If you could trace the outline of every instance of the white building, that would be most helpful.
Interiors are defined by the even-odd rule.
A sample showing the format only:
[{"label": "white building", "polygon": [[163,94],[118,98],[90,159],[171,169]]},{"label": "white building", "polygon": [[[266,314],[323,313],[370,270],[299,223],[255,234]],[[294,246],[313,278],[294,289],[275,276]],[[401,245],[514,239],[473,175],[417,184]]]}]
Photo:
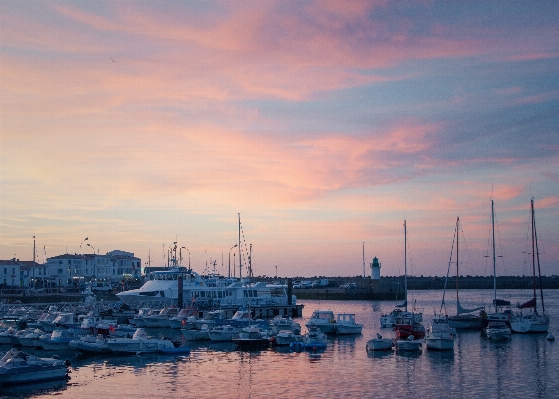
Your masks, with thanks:
[{"label": "white building", "polygon": [[371,278],[374,280],[380,280],[380,271],[381,265],[378,260],[375,256],[371,264],[370,262],[371,272]]}]

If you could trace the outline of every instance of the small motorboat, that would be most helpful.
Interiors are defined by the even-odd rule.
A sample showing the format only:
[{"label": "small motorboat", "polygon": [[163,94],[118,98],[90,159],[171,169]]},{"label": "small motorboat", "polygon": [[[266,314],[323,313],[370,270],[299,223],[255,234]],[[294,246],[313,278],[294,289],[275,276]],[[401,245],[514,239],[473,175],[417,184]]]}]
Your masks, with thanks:
[{"label": "small motorboat", "polygon": [[82,336],[78,339],[72,340],[69,344],[70,348],[73,348],[82,353],[90,353],[94,354],[111,352],[111,350],[107,344],[107,338],[102,334],[97,334],[97,336],[90,335],[86,336]]},{"label": "small motorboat", "polygon": [[304,347],[308,349],[312,349],[316,348],[318,349],[327,347],[327,335],[321,332],[321,330],[317,327],[310,327],[307,333],[303,336],[302,340]]},{"label": "small motorboat", "polygon": [[366,343],[366,347],[367,351],[390,351],[393,349],[394,343],[393,339],[387,338],[383,338],[381,334],[377,333],[376,338],[370,340]]},{"label": "small motorboat", "polygon": [[410,335],[407,339],[397,340],[395,344],[397,350],[404,351],[417,351],[421,350],[422,346],[422,342],[419,340],[414,340],[414,336]]},{"label": "small motorboat", "polygon": [[51,380],[55,379],[66,378],[68,374],[68,361],[52,358],[40,358],[16,349],[10,349],[0,360],[0,386],[13,385],[18,385],[27,383]]},{"label": "small motorboat", "polygon": [[511,328],[507,326],[504,322],[496,321],[490,321],[485,330],[486,335],[488,339],[493,340],[507,340],[511,339]]},{"label": "small motorboat", "polygon": [[149,338],[143,328],[138,328],[132,338],[118,338],[107,340],[107,344],[112,352],[129,353],[148,353],[159,352],[163,349],[181,346],[179,342],[164,338],[163,339]]},{"label": "small motorboat", "polygon": [[265,331],[258,327],[246,327],[238,331],[238,336],[233,338],[232,341],[236,343],[239,348],[245,348],[264,347],[269,346],[270,342],[270,338],[267,331]]},{"label": "small motorboat", "polygon": [[363,326],[362,324],[356,323],[355,318],[355,314],[342,313],[337,315],[337,319],[335,325],[335,333],[339,335],[361,334]]}]

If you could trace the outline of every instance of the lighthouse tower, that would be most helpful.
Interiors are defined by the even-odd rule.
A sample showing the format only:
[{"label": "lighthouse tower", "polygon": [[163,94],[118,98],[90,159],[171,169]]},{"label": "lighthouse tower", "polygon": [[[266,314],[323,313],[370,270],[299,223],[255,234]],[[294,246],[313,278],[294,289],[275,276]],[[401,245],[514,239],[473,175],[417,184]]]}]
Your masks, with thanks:
[{"label": "lighthouse tower", "polygon": [[370,265],[371,269],[371,278],[374,280],[380,280],[380,268],[381,266],[378,260],[379,259],[375,257]]}]

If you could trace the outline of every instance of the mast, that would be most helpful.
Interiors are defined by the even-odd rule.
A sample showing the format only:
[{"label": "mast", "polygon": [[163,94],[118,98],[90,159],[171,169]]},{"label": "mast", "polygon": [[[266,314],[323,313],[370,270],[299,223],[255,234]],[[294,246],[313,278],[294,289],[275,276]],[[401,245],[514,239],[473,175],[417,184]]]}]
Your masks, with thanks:
[{"label": "mast", "polygon": [[238,213],[238,237],[239,257],[239,278],[242,282],[242,266],[241,247],[241,228],[240,213]]},{"label": "mast", "polygon": [[[531,200],[531,216],[532,250],[532,258],[533,280],[533,297],[535,301],[536,296],[536,283],[535,260],[536,255],[535,246],[535,237],[534,212],[534,208],[533,197]],[[535,302],[534,300],[534,312],[537,313],[537,307]]]},{"label": "mast", "polygon": [[[536,260],[537,260],[540,289],[540,293],[542,306],[542,312],[545,313],[544,301],[543,294],[543,289],[541,277],[541,271],[539,257],[539,251],[537,237],[537,232],[535,220],[534,200],[532,197],[531,201],[532,215],[533,238],[535,245]],[[536,314],[537,312],[535,308]],[[534,288],[535,291],[535,285]],[[535,298],[535,292],[534,295]],[[534,277],[535,279],[535,274]]]},{"label": "mast", "polygon": [[407,300],[407,233],[406,220],[404,220],[404,267],[405,273],[404,280],[405,300],[405,309],[406,313],[408,311]]},{"label": "mast", "polygon": [[458,259],[459,259],[458,255],[459,231],[459,217],[457,217],[456,228],[456,256],[456,295],[457,305],[459,302],[459,287],[458,282],[459,284],[459,277],[458,279],[459,273],[459,263]]},{"label": "mast", "polygon": [[491,200],[491,209],[492,231],[492,249],[493,265],[494,287],[494,299],[495,311],[497,314],[497,306],[496,285],[497,287],[496,280],[496,265],[495,244],[495,239],[494,218],[494,202],[495,201]]}]

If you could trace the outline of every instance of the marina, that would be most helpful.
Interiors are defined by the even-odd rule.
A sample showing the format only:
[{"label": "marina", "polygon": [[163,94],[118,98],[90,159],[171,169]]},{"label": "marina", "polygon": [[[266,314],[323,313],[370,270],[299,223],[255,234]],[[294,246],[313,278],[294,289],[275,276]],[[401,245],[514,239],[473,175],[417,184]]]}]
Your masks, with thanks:
[{"label": "marina", "polygon": [[[170,347],[168,352],[120,354],[102,353],[78,357],[73,349],[55,353],[63,359],[70,360],[71,379],[63,384],[58,382],[35,389],[10,386],[2,388],[2,395],[8,397],[45,398],[55,393],[60,398],[91,398],[108,395],[115,391],[135,392],[134,397],[184,397],[184,392],[196,392],[196,397],[211,398],[218,396],[241,398],[272,396],[285,398],[300,396],[336,398],[345,396],[389,398],[400,396],[416,398],[429,397],[445,397],[454,398],[477,397],[483,392],[485,398],[520,397],[525,398],[548,397],[559,388],[559,382],[553,377],[559,373],[559,352],[554,341],[547,340],[546,334],[512,334],[512,339],[494,342],[476,330],[461,330],[456,333],[453,349],[441,351],[430,350],[423,344],[419,350],[367,350],[367,343],[379,333],[386,339],[395,339],[393,328],[381,328],[380,315],[391,310],[397,302],[383,301],[317,301],[307,300],[303,317],[292,319],[304,327],[315,309],[329,309],[335,314],[354,314],[356,322],[363,325],[362,333],[349,335],[328,334],[325,348],[305,349],[303,345],[268,346],[261,345],[239,349],[234,342],[186,341],[180,329],[164,328],[144,328],[148,337],[159,340],[165,338],[182,343],[179,350]],[[410,291],[408,295],[425,315],[439,310],[441,291]],[[546,309],[551,319],[550,333],[558,335],[559,291],[549,290],[544,292],[548,299]],[[491,304],[492,290],[465,290],[460,296],[465,307],[483,303]],[[531,296],[530,290],[504,290],[501,295],[517,303]],[[51,357],[55,352],[25,348],[37,357]],[[338,383],[340,379],[352,382],[349,392]],[[316,394],[316,386],[321,386],[322,393]],[[9,345],[2,345],[1,351],[9,350]],[[455,314],[451,307],[447,313]]]}]

